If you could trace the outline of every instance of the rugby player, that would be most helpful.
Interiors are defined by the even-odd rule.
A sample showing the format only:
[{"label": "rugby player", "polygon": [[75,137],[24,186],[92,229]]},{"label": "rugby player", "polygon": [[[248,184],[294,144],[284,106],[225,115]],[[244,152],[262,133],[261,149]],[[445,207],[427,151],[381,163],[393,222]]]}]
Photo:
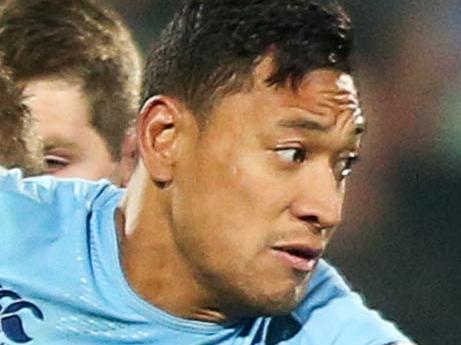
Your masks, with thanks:
[{"label": "rugby player", "polygon": [[350,19],[340,7],[307,0],[187,0],[149,56],[145,77],[144,104],[138,117],[137,130],[140,158],[125,192],[106,182],[67,181],[48,177],[23,180],[13,171],[0,178],[0,216],[3,244],[0,283],[10,298],[2,304],[2,336],[14,342],[32,341],[36,344],[244,344],[381,345],[410,343],[396,327],[365,306],[358,295],[351,292],[339,274],[321,258],[342,217],[345,182],[358,153],[366,121],[361,112],[350,64],[352,36]]},{"label": "rugby player", "polygon": [[37,129],[44,142],[45,173],[60,176],[92,179],[107,178],[118,184],[125,184],[131,172],[127,166],[130,162],[123,159],[122,146],[127,130],[137,111],[141,80],[141,59],[130,33],[118,15],[102,3],[91,0],[12,0],[5,3],[0,9],[0,50],[4,53],[4,63],[12,69],[14,76],[24,89],[26,103],[37,122]]}]

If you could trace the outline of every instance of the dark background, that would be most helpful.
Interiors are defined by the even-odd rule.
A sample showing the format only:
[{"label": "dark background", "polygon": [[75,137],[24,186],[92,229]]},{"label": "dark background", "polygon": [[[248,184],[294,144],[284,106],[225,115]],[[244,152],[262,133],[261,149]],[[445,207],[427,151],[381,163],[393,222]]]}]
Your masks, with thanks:
[{"label": "dark background", "polygon": [[[348,278],[354,288],[365,295],[369,305],[379,308],[385,316],[395,321],[421,345],[461,345],[461,215],[461,2],[455,0],[425,1],[403,0],[346,0],[342,2],[352,16],[356,30],[356,76],[369,123],[361,162],[350,179],[345,221],[330,247],[327,256]],[[141,48],[145,52],[168,20],[179,1],[156,0],[112,0],[111,4],[121,13],[133,30]]]}]

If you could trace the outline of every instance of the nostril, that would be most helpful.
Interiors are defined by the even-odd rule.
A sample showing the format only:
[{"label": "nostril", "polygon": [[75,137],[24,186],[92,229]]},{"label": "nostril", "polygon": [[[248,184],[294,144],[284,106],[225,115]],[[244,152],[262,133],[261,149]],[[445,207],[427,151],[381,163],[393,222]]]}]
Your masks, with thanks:
[{"label": "nostril", "polygon": [[323,232],[322,231],[327,227],[320,223],[320,220],[318,216],[314,215],[308,215],[300,217],[299,218],[299,219],[306,223],[311,230],[316,234],[320,234]]},{"label": "nostril", "polygon": [[319,223],[319,219],[318,216],[314,215],[306,215],[301,217],[300,218],[300,219],[308,223],[317,224]]},{"label": "nostril", "polygon": [[312,191],[309,193],[305,193],[300,197],[293,201],[290,206],[290,213],[299,221],[303,222],[311,227],[324,228],[329,228],[338,226],[341,221],[342,197],[337,195],[332,196],[331,193],[323,193]]},{"label": "nostril", "polygon": [[298,212],[297,214],[294,213],[297,219],[301,221],[310,226],[318,228],[329,228],[338,226],[341,221],[341,208],[330,208],[324,207],[322,208],[314,209],[312,208]]}]

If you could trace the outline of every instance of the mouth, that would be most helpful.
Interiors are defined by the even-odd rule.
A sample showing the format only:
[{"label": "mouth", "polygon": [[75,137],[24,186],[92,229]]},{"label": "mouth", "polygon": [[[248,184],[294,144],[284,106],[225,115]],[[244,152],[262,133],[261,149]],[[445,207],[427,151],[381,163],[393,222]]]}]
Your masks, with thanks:
[{"label": "mouth", "polygon": [[285,262],[289,266],[294,269],[301,272],[312,272],[315,268],[323,252],[323,249],[317,249],[307,246],[303,244],[288,244],[286,245],[275,246],[271,248],[273,249],[275,255]]}]

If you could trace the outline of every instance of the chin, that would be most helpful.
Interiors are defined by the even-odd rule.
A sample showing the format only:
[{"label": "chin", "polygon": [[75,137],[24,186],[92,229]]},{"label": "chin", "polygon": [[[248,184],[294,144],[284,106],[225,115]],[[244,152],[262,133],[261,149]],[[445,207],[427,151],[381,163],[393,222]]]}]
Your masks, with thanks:
[{"label": "chin", "polygon": [[290,274],[282,273],[277,272],[266,272],[262,275],[256,275],[246,276],[247,279],[231,279],[221,280],[214,287],[222,287],[216,290],[216,296],[220,296],[218,304],[229,315],[236,318],[240,318],[266,316],[276,316],[288,314],[297,308],[307,295],[307,289],[311,274],[295,274],[290,271]]},{"label": "chin", "polygon": [[287,290],[266,292],[262,293],[253,292],[251,297],[248,296],[241,301],[239,305],[245,305],[246,306],[245,310],[240,310],[246,317],[273,316],[285,315],[291,312],[302,302],[306,295],[306,290],[304,286],[298,287]]},{"label": "chin", "polygon": [[310,274],[306,276],[303,275],[294,280],[287,280],[285,284],[281,284],[277,286],[274,283],[266,292],[261,294],[258,303],[261,309],[264,310],[264,315],[273,315],[271,316],[286,314],[291,312],[298,307],[298,306],[305,298],[307,294],[308,283],[310,279]]},{"label": "chin", "polygon": [[298,305],[302,302],[306,295],[305,289],[295,289],[293,292],[293,290],[288,294],[282,296],[278,296],[267,300],[265,303],[261,303],[264,310],[263,315],[272,316],[288,314],[298,307]]}]

